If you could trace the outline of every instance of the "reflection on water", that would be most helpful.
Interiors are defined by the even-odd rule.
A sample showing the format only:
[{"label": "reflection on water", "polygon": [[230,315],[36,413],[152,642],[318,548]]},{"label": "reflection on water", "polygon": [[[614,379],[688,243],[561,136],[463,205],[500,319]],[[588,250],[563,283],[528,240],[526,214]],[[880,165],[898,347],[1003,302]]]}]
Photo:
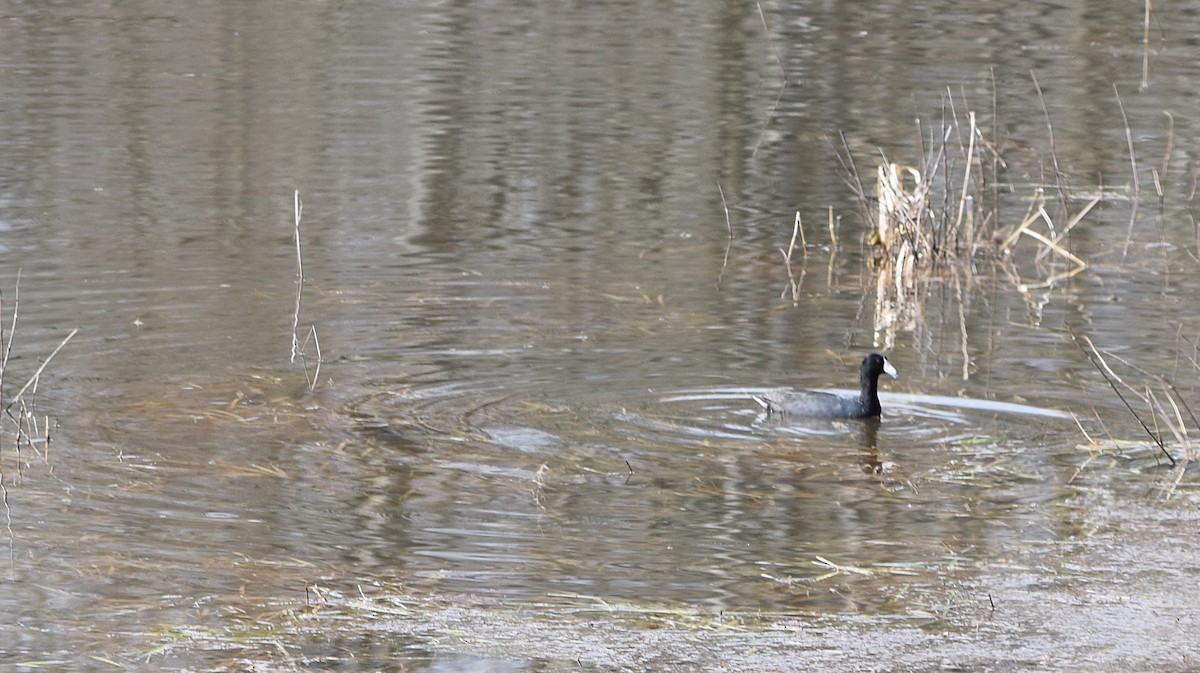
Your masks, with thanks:
[{"label": "reflection on water", "polygon": [[[1066,241],[1094,267],[1060,287],[1023,295],[981,253],[958,287],[935,278],[922,288],[922,322],[892,336],[905,379],[889,391],[881,422],[793,422],[762,418],[748,393],[779,385],[820,388],[853,379],[848,363],[875,347],[869,249],[858,230],[856,205],[827,149],[830,132],[844,131],[856,155],[913,162],[923,141],[911,118],[937,119],[947,86],[980,111],[980,125],[1009,158],[1000,224],[1026,211],[1022,189],[1047,183],[1045,124],[1027,74],[1036,69],[1056,134],[1055,168],[1071,186],[1129,191],[1127,137],[1110,100],[1114,78],[1123,93],[1141,76],[1140,15],[1129,3],[1001,8],[984,17],[961,3],[793,6],[733,5],[417,6],[406,3],[266,3],[11,7],[1,56],[0,285],[7,294],[19,267],[21,319],[7,383],[20,378],[74,326],[82,329],[39,384],[39,403],[62,423],[47,460],[0,447],[10,534],[0,662],[95,668],[96,661],[177,663],[179,668],[228,667],[229,624],[258,629],[254,609],[314,601],[314,586],[376,580],[501,601],[647,600],[724,610],[905,615],[907,590],[975,572],[1032,540],[1054,544],[1081,531],[1078,494],[1141,495],[1154,475],[1112,476],[1123,455],[1082,450],[1075,420],[1102,417],[1115,438],[1139,430],[1059,327],[1068,324],[1193,393],[1191,301],[1198,289],[1191,217],[1194,53],[1186,48],[1200,11],[1163,8],[1149,89],[1124,99],[1146,189],[1153,177],[1165,193],[1157,210],[1107,198]],[[316,324],[326,358],[315,393],[287,360],[295,283],[291,196],[297,188],[304,199],[305,302],[301,322]],[[416,669],[535,668],[541,663],[428,655],[418,641],[403,655]],[[800,209],[808,242],[796,257],[797,302],[779,300],[789,278],[779,256]],[[362,640],[344,667],[385,668],[401,645]],[[889,572],[828,576],[830,563]],[[1051,275],[1052,262],[1021,260]],[[1175,110],[1168,142],[1163,110]]]}]

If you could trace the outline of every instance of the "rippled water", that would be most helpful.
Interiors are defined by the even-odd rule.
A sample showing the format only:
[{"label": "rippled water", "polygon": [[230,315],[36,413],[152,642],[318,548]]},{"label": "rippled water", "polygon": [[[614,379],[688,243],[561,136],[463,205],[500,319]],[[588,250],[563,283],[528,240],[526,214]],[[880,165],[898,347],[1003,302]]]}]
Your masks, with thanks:
[{"label": "rippled water", "polygon": [[[1072,331],[1094,339],[1132,381],[1161,388],[1153,373],[1175,381],[1181,399],[1195,399],[1197,256],[1194,219],[1194,6],[1157,8],[1149,49],[1142,49],[1141,6],[1013,6],[986,13],[952,3],[806,6],[756,6],[417,7],[391,3],[304,6],[262,2],[211,6],[183,3],[10,8],[0,69],[6,99],[0,143],[0,273],[6,338],[19,305],[15,344],[3,383],[8,396],[73,327],[82,330],[38,382],[38,410],[53,426],[50,447],[0,445],[8,521],[0,662],[87,669],[118,666],[234,667],[279,606],[318,605],[322,593],[385,585],[516,607],[641,602],[744,613],[933,618],[926,592],[984,585],[1002,601],[1071,568],[1043,555],[1031,571],[1029,548],[1111,538],[1092,516],[1160,492],[1159,452],[1072,339]],[[1076,278],[1024,292],[988,255],[919,287],[913,319],[890,324],[876,297],[858,208],[831,149],[840,132],[867,174],[879,153],[914,164],[936,121],[969,105],[1007,161],[1000,218],[1015,227],[1039,185],[1052,197],[1061,170],[1076,213],[1102,185],[1106,199],[1070,234],[1069,247],[1092,266]],[[845,389],[863,353],[886,348],[902,377],[885,383],[882,421],[794,421],[763,417],[750,395],[774,385]],[[312,657],[354,655],[344,669],[374,670],[400,659],[421,671],[476,667],[540,670],[537,652],[514,659],[431,653],[442,641],[355,634],[282,638],[278,647]],[[289,359],[296,285],[293,192],[302,195],[303,293],[297,324],[320,335],[321,375],[310,391],[317,346],[308,344],[304,366]],[[800,288],[793,302],[781,255],[800,210],[807,242],[792,261]],[[1028,248],[1015,261],[1027,285],[1063,270]],[[1114,81],[1129,121],[1143,195],[1134,208],[1127,141]],[[1051,141],[1030,71],[1036,72],[1055,134]],[[1124,526],[1157,537],[1150,514]],[[1188,474],[1172,506],[1194,499]],[[1139,92],[1144,56],[1151,80]]]}]

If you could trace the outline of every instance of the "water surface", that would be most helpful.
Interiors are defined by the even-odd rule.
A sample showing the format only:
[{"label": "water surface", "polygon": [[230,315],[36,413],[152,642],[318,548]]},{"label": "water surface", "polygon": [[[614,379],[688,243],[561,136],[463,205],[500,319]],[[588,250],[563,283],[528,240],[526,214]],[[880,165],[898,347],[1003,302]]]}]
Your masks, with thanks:
[{"label": "water surface", "polygon": [[[1160,453],[1070,336],[1071,329],[1138,367],[1124,375],[1158,390],[1157,373],[1195,400],[1196,291],[1194,48],[1200,6],[1158,7],[1144,49],[1141,7],[1129,2],[981,9],[953,3],[724,6],[455,7],[376,3],[307,6],[261,1],[248,5],[161,4],[14,6],[4,18],[0,263],[6,327],[19,302],[19,325],[4,383],[9,396],[73,327],[81,330],[38,383],[37,409],[52,422],[51,447],[1,447],[9,520],[0,662],[89,668],[156,663],[190,669],[337,661],[345,670],[374,670],[400,659],[416,669],[552,670],[570,660],[546,633],[522,633],[544,649],[498,651],[393,624],[376,639],[366,625],[257,634],[283,611],[409,592],[428,598],[425,614],[480,616],[437,623],[456,633],[526,606],[549,620],[599,605],[653,606],[696,615],[780,615],[863,632],[902,622],[915,667],[926,627],[954,633],[978,665],[1009,667],[950,606],[1081,601],[1093,579],[1116,593],[1129,574],[1100,562],[1164,538],[1187,539],[1196,525],[1178,512],[1195,499],[1190,472],[1164,502]],[[834,155],[841,133],[868,178],[880,154],[915,165],[941,120],[970,110],[1003,158],[999,232],[1018,225],[1039,187],[1057,218],[1104,194],[1067,242],[1091,267],[1076,277],[1025,292],[986,254],[921,286],[915,314],[896,322],[878,306],[860,210]],[[761,417],[748,395],[769,386],[849,387],[862,354],[886,347],[902,378],[887,382],[883,422],[784,423]],[[1154,645],[1135,655],[1110,645],[1111,619],[1154,621],[1142,614],[1096,609],[1075,620],[1051,611],[1055,637],[1028,645],[1027,623],[999,622],[995,632],[1027,645],[1019,660],[1117,670],[1115,661],[1176,665],[1180,651]],[[317,328],[323,362],[314,389],[290,354],[296,283],[293,192],[301,191],[304,277],[299,329]],[[1015,262],[1027,286],[1064,270],[1022,243]],[[1172,547],[1139,550],[1175,583],[1196,579]],[[808,246],[792,259],[799,288],[793,301],[782,256],[799,210]],[[864,662],[878,653],[827,636],[796,661],[833,646]],[[1184,600],[1162,619],[1195,621],[1196,605]],[[650,670],[670,665],[634,657],[614,665]],[[578,656],[581,665],[604,666],[604,655]],[[1133,140],[1139,200],[1128,155]],[[1114,654],[1090,660],[1084,646]]]}]

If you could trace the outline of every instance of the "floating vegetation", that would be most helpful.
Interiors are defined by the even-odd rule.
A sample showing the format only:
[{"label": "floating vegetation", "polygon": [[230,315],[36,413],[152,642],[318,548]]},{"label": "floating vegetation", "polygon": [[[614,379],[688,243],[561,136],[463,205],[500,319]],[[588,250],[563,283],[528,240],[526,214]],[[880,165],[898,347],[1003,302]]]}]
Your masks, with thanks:
[{"label": "floating vegetation", "polygon": [[[216,667],[235,659],[241,670],[294,670],[315,664],[349,663],[346,642],[396,643],[396,650],[385,656],[399,662],[434,653],[506,660],[530,660],[571,663],[570,669],[643,670],[666,652],[675,658],[691,655],[716,664],[731,655],[747,663],[757,661],[770,670],[804,652],[809,660],[832,647],[851,647],[860,634],[876,629],[919,637],[921,627],[933,621],[947,597],[928,590],[929,583],[912,581],[917,573],[903,568],[884,573],[879,582],[889,595],[904,596],[921,605],[895,615],[835,621],[822,612],[803,609],[780,611],[716,609],[664,602],[615,600],[593,595],[553,592],[536,602],[440,593],[391,582],[371,582],[351,587],[310,584],[305,587],[305,600],[250,611],[236,610],[237,621],[218,628],[199,624],[172,627],[157,634],[157,644],[127,657],[131,661],[158,663],[201,658]],[[955,578],[955,569],[943,562],[939,572]],[[980,608],[980,601],[973,597],[958,602]],[[935,569],[927,566],[920,574],[931,575]],[[774,578],[765,578],[769,586],[779,586]],[[828,652],[832,664],[839,653]],[[892,585],[907,578],[909,585]]]}]

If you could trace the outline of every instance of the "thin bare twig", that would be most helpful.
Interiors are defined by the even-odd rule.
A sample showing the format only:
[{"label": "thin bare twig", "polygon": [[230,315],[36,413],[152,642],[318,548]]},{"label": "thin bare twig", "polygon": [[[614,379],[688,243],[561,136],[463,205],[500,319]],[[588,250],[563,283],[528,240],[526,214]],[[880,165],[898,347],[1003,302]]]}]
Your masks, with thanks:
[{"label": "thin bare twig", "polygon": [[783,79],[782,85],[764,123],[756,143],[751,153],[752,157],[756,156],[759,148],[766,136],[766,130],[775,116],[785,90],[790,82],[782,60],[775,46],[761,3],[756,3],[762,24],[771,50],[775,58]]},{"label": "thin bare twig", "polygon": [[1134,191],[1133,204],[1131,215],[1122,254],[1122,259],[1126,259],[1131,242],[1134,224],[1136,219],[1137,205],[1140,199],[1140,180],[1138,175],[1136,159],[1131,129],[1128,120],[1118,89],[1115,82],[1112,85],[1123,121],[1129,154]]},{"label": "thin bare twig", "polygon": [[785,84],[789,83],[789,79],[781,58],[772,38],[770,30],[766,20],[764,11],[761,2],[756,3],[761,22],[768,41],[768,44],[776,60]]},{"label": "thin bare twig", "polygon": [[1035,89],[1039,98],[1046,122],[1049,138],[1052,163],[1054,170],[1061,203],[1065,211],[1067,199],[1066,187],[1063,173],[1059,167],[1054,133],[1046,101],[1038,80],[1035,73],[1031,69],[1030,73]]}]

